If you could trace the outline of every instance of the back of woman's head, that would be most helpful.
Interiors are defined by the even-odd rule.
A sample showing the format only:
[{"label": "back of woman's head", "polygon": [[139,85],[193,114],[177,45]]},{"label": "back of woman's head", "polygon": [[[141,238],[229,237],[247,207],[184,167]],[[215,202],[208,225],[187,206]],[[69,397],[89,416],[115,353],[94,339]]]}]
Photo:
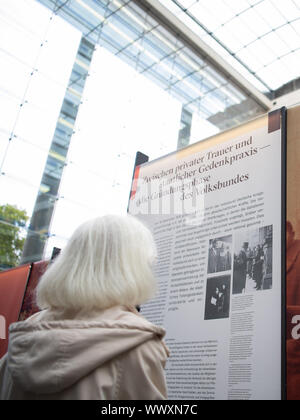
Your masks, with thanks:
[{"label": "back of woman's head", "polygon": [[151,267],[156,255],[156,250],[152,234],[140,221],[130,216],[104,216],[89,221],[80,226],[71,237],[66,247],[53,263],[42,277],[37,290],[37,302],[40,309],[81,310],[103,309],[117,305],[140,305],[154,295],[156,283]]}]

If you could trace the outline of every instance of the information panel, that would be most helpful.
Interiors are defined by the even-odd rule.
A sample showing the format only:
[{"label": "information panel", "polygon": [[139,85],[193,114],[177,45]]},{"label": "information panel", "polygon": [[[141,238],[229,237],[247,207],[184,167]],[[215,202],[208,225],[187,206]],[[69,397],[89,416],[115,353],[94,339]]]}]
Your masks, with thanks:
[{"label": "information panel", "polygon": [[282,398],[284,388],[282,339],[284,330],[283,323],[283,257],[283,233],[285,181],[285,109],[263,117],[248,124],[191,146],[183,150],[136,168],[128,211],[144,222],[153,232],[158,249],[158,258],[155,269],[159,289],[156,298],[143,306],[141,312],[149,320],[167,329],[166,341],[171,353],[166,369],[169,399],[202,400],[259,399],[278,400]]}]

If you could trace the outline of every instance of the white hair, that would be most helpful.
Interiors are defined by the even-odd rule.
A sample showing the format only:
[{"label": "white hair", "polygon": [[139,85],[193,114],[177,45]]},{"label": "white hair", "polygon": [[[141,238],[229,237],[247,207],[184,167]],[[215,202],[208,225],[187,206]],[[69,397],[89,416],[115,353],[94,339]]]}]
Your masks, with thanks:
[{"label": "white hair", "polygon": [[79,227],[71,237],[66,247],[51,265],[42,277],[37,289],[37,303],[40,309],[81,310],[104,309],[117,305],[139,305],[145,302],[155,294],[156,284],[152,269],[152,265],[156,256],[156,247],[150,230],[134,217],[129,216],[105,216],[88,221]]}]

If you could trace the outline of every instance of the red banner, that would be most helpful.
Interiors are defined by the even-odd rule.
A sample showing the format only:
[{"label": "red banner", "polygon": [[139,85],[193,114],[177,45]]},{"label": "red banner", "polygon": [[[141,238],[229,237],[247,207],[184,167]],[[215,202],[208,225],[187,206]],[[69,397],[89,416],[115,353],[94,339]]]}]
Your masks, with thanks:
[{"label": "red banner", "polygon": [[8,342],[8,329],[10,324],[18,321],[21,308],[26,288],[31,266],[30,264],[0,273],[0,358],[6,353]]}]

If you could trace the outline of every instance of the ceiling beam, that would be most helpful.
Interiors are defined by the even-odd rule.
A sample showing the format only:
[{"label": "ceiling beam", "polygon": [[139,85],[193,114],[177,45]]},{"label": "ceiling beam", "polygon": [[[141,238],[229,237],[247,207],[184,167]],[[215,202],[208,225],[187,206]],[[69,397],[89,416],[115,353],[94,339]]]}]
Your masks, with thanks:
[{"label": "ceiling beam", "polygon": [[261,92],[227,62],[209,46],[201,40],[201,38],[157,0],[131,0],[148,13],[161,24],[171,31],[175,36],[179,38],[197,54],[203,59],[204,59],[214,68],[249,97],[253,99],[257,103],[266,111],[269,111],[272,107],[272,102],[266,95]]}]

